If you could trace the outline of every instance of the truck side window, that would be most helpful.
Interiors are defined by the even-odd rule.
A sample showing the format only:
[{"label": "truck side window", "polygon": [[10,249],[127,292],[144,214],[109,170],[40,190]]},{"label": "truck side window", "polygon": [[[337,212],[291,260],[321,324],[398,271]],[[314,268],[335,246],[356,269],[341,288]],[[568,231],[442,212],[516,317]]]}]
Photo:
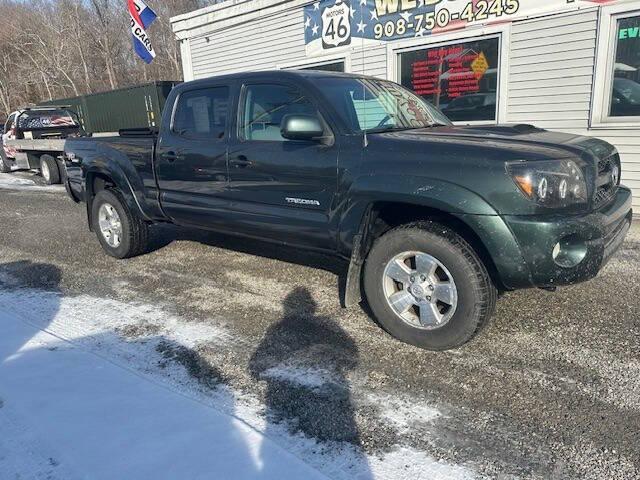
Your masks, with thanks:
[{"label": "truck side window", "polygon": [[282,120],[288,114],[302,114],[320,116],[317,110],[310,101],[293,86],[262,84],[260,85],[248,85],[245,90],[242,118],[239,135],[242,140],[267,141],[277,141],[282,142],[289,141],[280,134]]},{"label": "truck side window", "polygon": [[198,139],[224,139],[228,120],[229,100],[229,87],[216,87],[211,88],[188,91],[180,95],[174,114],[172,131],[184,137]]}]

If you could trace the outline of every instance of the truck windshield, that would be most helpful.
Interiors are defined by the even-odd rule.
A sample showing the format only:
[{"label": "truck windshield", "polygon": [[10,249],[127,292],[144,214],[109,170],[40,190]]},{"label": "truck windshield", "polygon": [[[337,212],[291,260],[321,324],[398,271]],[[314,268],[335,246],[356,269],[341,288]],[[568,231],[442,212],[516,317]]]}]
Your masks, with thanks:
[{"label": "truck windshield", "polygon": [[322,77],[314,81],[345,122],[354,133],[366,131],[371,132],[377,132],[425,128],[440,125],[451,125],[450,120],[434,106],[408,90],[392,82],[363,77],[343,78]]}]

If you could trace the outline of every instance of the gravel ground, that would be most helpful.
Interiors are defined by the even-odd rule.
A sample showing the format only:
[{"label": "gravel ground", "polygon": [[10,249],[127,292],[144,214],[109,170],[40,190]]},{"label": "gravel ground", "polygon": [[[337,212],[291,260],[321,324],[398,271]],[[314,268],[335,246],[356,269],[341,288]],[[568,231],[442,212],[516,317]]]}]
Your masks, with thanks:
[{"label": "gravel ground", "polygon": [[[237,391],[256,396],[265,404],[265,415],[275,422],[286,422],[293,433],[301,433],[320,442],[346,442],[377,456],[406,446],[454,464],[468,465],[486,478],[546,478],[640,479],[640,225],[635,224],[624,246],[597,279],[552,293],[535,290],[507,293],[500,299],[494,322],[471,344],[453,352],[430,353],[396,342],[376,326],[363,307],[343,311],[339,306],[338,287],[345,265],[331,258],[198,231],[180,230],[167,226],[153,228],[153,253],[121,262],[103,254],[94,235],[87,231],[83,205],[75,205],[60,188],[20,187],[0,189],[0,275],[8,273],[26,287],[49,288],[47,271],[29,269],[27,261],[49,264],[61,271],[60,290],[69,297],[84,294],[127,302],[156,304],[186,322],[215,324],[233,333],[233,343],[202,342],[193,348],[161,347],[165,360],[180,363],[205,386],[225,383]],[[133,339],[152,333],[154,328],[142,324],[119,332]]]}]

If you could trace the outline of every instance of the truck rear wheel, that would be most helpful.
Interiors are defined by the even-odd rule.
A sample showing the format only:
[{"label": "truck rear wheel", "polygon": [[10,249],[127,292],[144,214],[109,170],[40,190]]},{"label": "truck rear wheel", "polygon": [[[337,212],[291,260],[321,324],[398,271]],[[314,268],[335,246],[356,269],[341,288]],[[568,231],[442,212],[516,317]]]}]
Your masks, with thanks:
[{"label": "truck rear wheel", "polygon": [[368,302],[376,318],[385,330],[402,341],[429,350],[445,350],[458,347],[468,342],[488,323],[495,309],[497,292],[483,263],[465,240],[449,228],[434,222],[418,222],[395,228],[377,239],[366,261],[364,273],[364,287]]},{"label": "truck rear wheel", "polygon": [[40,156],[40,171],[43,178],[48,185],[58,184],[61,183],[61,177],[59,169],[58,164],[55,158],[50,155],[45,155]]},{"label": "truck rear wheel", "polygon": [[137,213],[130,210],[120,192],[116,190],[102,190],[95,197],[92,203],[92,226],[102,247],[109,255],[121,259],[133,257],[144,253],[148,246],[149,227]]},{"label": "truck rear wheel", "polygon": [[11,169],[9,165],[5,154],[2,147],[1,149],[0,147],[0,173],[7,173],[11,172]]}]

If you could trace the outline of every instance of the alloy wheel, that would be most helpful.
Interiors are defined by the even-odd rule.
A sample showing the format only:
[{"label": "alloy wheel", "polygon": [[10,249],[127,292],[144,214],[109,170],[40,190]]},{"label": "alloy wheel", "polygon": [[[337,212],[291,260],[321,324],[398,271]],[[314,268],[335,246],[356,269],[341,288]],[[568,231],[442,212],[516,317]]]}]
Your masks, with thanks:
[{"label": "alloy wheel", "polygon": [[103,237],[109,246],[113,248],[118,248],[122,241],[122,225],[120,217],[115,208],[110,203],[105,203],[99,207],[98,220],[100,230]]},{"label": "alloy wheel", "polygon": [[412,327],[429,330],[434,330],[442,327],[448,323],[456,311],[458,300],[458,293],[453,277],[447,268],[436,258],[423,252],[408,251],[397,255],[389,261],[385,268],[382,281],[384,293],[388,304],[397,316]]}]

